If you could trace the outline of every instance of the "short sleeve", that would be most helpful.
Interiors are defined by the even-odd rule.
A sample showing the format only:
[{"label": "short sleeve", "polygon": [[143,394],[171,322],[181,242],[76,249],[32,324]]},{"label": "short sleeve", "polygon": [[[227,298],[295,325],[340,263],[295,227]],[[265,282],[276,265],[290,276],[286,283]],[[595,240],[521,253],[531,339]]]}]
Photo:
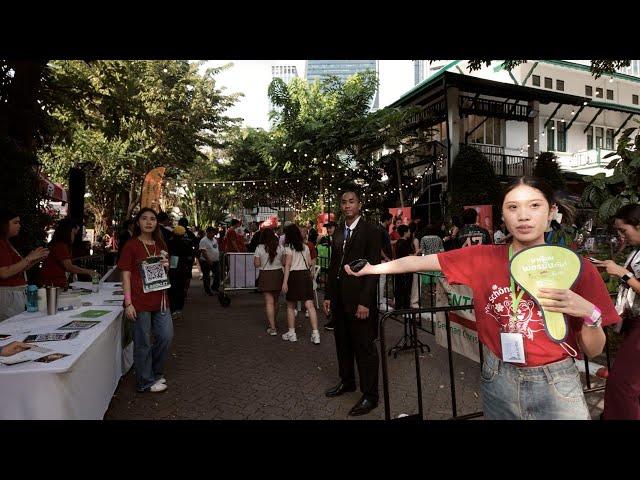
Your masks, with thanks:
[{"label": "short sleeve", "polygon": [[199,242],[199,249],[203,249],[202,250],[206,249],[205,241],[206,240],[204,239],[208,237],[203,237]]},{"label": "short sleeve", "polygon": [[593,304],[602,311],[602,325],[604,326],[618,323],[621,319],[617,312],[604,282],[601,276],[595,267],[583,257],[582,262],[582,271],[581,276],[577,284],[573,290],[578,294]]},{"label": "short sleeve", "polygon": [[117,266],[122,271],[133,271],[135,266],[135,254],[133,244],[133,242],[127,242],[124,247],[120,256]]},{"label": "short sleeve", "polygon": [[263,249],[263,245],[261,244],[259,245],[258,245],[254,253],[254,257],[259,258],[261,254]]},{"label": "short sleeve", "polygon": [[473,281],[474,275],[478,273],[475,267],[475,260],[482,255],[483,246],[473,246],[449,251],[445,252],[437,253],[442,272],[450,284],[463,284],[471,286]]},{"label": "short sleeve", "polygon": [[291,248],[289,246],[285,246],[283,252],[284,255],[288,255],[292,256],[293,254]]}]

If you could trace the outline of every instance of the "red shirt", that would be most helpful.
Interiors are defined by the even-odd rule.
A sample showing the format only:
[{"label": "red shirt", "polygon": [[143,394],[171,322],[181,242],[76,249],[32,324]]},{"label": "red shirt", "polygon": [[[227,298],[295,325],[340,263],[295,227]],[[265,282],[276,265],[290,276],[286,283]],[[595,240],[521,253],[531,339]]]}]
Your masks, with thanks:
[{"label": "red shirt", "polygon": [[63,288],[67,288],[68,284],[67,273],[63,265],[62,261],[72,258],[71,248],[67,245],[61,242],[57,242],[49,247],[50,252],[48,256],[45,260],[40,275],[40,284],[44,286],[48,286],[52,285]]},{"label": "red shirt", "polygon": [[310,253],[310,256],[311,260],[312,260],[318,257],[317,251],[315,246],[311,241],[307,241],[307,245],[309,249]]},{"label": "red shirt", "polygon": [[[7,240],[0,239],[0,267],[5,267],[13,265],[21,261],[22,257],[15,251]],[[20,272],[5,279],[0,279],[0,286],[5,287],[21,286],[26,285],[25,276],[24,272]]]},{"label": "red shirt", "polygon": [[[140,264],[149,256],[141,240],[136,237],[125,243],[123,248],[117,265],[120,270],[131,272],[131,298],[133,306],[137,312],[155,312],[162,310],[162,303],[165,290],[157,291],[148,293],[144,293],[140,271]],[[160,254],[160,247],[147,245],[147,248],[152,257]]]},{"label": "red shirt", "polygon": [[[539,366],[555,362],[570,356],[561,344],[553,342],[546,334],[538,306],[526,292],[519,305],[518,323],[508,328],[512,300],[510,292],[510,280],[507,245],[479,245],[437,254],[443,273],[451,284],[464,284],[470,286],[473,291],[474,309],[479,340],[497,356],[502,359],[500,334],[502,326],[506,327],[504,332],[523,333],[526,364],[521,366]],[[614,324],[620,321],[601,276],[591,263],[582,258],[582,272],[572,290],[602,310],[602,326]],[[569,332],[566,342],[578,352],[576,335],[582,327],[583,319],[568,316]]]}]

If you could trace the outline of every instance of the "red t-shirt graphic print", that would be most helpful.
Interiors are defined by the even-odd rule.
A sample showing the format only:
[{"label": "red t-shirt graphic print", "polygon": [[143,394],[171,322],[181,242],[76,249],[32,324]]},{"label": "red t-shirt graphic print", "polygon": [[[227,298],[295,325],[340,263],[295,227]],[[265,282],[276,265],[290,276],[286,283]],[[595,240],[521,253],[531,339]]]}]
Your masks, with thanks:
[{"label": "red t-shirt graphic print", "polygon": [[[511,316],[512,297],[511,293],[507,245],[480,245],[437,254],[444,275],[451,284],[464,284],[470,286],[473,291],[474,310],[479,340],[497,356],[502,359],[500,332],[522,333],[524,343],[526,362],[525,366],[539,366],[558,361],[568,356],[572,350],[579,351],[576,335],[582,327],[583,318],[568,317],[569,333],[565,343],[572,348],[553,342],[546,333],[542,316],[537,304],[527,293],[524,294],[518,308],[518,314],[514,320]],[[602,310],[602,326],[613,324],[620,321],[606,288],[596,268],[582,257],[582,274],[572,290],[591,302]]]}]

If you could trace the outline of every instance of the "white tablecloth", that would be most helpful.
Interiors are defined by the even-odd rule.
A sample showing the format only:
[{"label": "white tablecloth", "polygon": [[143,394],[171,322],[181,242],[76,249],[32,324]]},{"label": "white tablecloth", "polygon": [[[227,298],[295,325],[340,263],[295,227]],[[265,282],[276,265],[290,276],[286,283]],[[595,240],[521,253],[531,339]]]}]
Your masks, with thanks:
[{"label": "white tablecloth", "polygon": [[[1,346],[16,340],[23,341],[28,334],[51,332],[73,320],[100,320],[99,324],[87,330],[81,330],[76,338],[69,340],[37,343],[43,347],[51,349],[55,352],[70,355],[50,363],[30,362],[8,366],[0,364],[0,419],[102,419],[106,411],[122,375],[128,371],[132,364],[132,342],[123,352],[122,343],[122,307],[118,305],[105,305],[104,300],[124,298],[113,294],[116,284],[101,284],[100,292],[82,296],[82,302],[91,302],[92,305],[48,316],[42,313],[24,313],[10,318],[0,324],[0,333],[13,335],[0,342]],[[108,314],[92,319],[70,318],[86,310],[109,310]]]}]

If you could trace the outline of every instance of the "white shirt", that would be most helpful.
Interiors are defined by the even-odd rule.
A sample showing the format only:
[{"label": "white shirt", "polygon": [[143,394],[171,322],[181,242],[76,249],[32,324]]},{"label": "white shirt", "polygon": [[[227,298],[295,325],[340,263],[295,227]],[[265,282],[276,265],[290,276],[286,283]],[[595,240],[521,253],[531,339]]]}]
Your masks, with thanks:
[{"label": "white shirt", "polygon": [[[284,255],[288,255],[292,256],[291,271],[297,271],[308,270],[308,266],[310,269],[311,263],[310,252],[308,246],[305,244],[303,244],[303,251],[301,252],[296,251],[294,248],[288,245],[284,249]],[[304,264],[306,259],[306,265]]]},{"label": "white shirt", "polygon": [[[206,236],[201,239],[199,244],[199,248],[206,251],[209,260],[215,262],[219,261],[219,250],[217,241],[215,238],[211,240]],[[205,259],[203,256],[199,257]]]},{"label": "white shirt", "polygon": [[282,256],[284,252],[284,248],[279,245],[277,248],[276,255],[271,263],[269,260],[269,255],[265,248],[264,244],[259,244],[255,251],[254,256],[260,259],[261,264],[260,269],[263,270],[276,270],[283,269]]}]

